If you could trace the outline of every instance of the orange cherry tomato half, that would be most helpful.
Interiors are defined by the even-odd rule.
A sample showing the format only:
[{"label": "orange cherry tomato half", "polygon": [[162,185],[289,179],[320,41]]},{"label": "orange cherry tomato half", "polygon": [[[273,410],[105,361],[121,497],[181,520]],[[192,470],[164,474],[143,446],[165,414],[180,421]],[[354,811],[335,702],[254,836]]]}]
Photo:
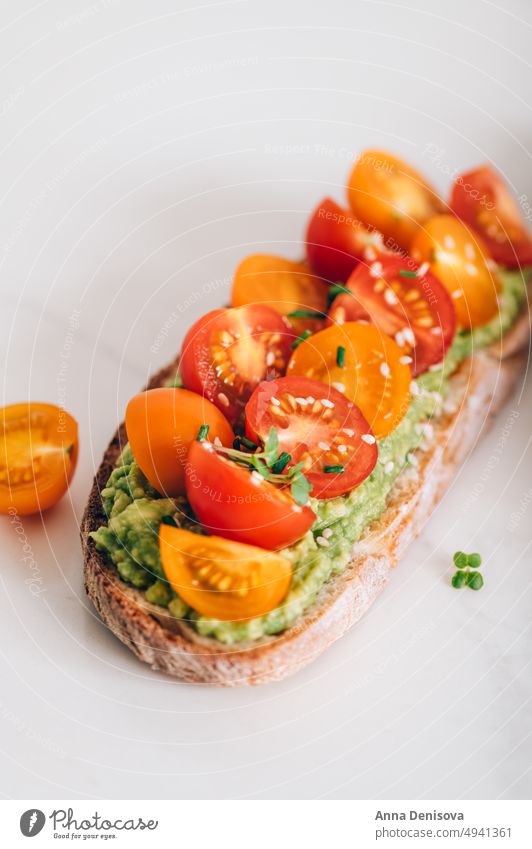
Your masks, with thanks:
[{"label": "orange cherry tomato half", "polygon": [[284,372],[290,356],[294,333],[287,320],[271,307],[259,303],[239,308],[213,310],[195,323],[187,334],[183,343],[180,362],[180,372],[185,387],[204,396],[217,406],[232,423],[241,420],[246,402],[256,386],[262,380],[274,379]]},{"label": "orange cherry tomato half", "polygon": [[372,262],[382,255],[391,254],[384,244],[382,235],[377,231],[366,226],[353,216],[350,210],[343,208],[328,197],[320,203],[311,216],[306,235],[307,260],[314,272],[330,283],[345,282],[359,262]]},{"label": "orange cherry tomato half", "polygon": [[393,340],[374,326],[357,322],[349,322],[344,324],[328,327],[301,343],[294,352],[288,366],[287,375],[292,376],[299,375],[321,381],[338,390],[358,406],[377,438],[385,436],[395,428],[407,411],[410,399],[411,369],[404,359],[404,350]]},{"label": "orange cherry tomato half", "polygon": [[382,233],[389,247],[408,249],[420,225],[444,209],[442,203],[433,187],[415,170],[402,160],[385,152],[376,150],[368,150],[361,154],[354,166],[348,182],[348,200],[354,215],[366,224],[375,228]]},{"label": "orange cherry tomato half", "polygon": [[311,496],[320,499],[327,499],[349,492],[365,480],[374,468],[378,454],[375,437],[360,410],[339,391],[316,380],[294,375],[258,385],[246,408],[246,431],[249,437],[265,442],[272,427],[277,430],[281,450],[291,454],[290,466],[302,462],[302,471],[312,485]]},{"label": "orange cherry tomato half", "polygon": [[215,536],[206,536],[168,525],[162,524],[160,528],[160,551],[163,568],[171,587],[187,604],[203,616],[228,621],[245,620],[266,614],[281,603],[289,588],[292,576],[292,566],[290,560],[274,552]]},{"label": "orange cherry tomato half", "polygon": [[329,313],[329,324],[340,324],[353,321],[370,321],[383,333],[393,337],[402,349],[404,362],[411,363],[411,369],[414,376],[421,374],[431,366],[442,361],[454,337],[456,326],[456,316],[452,300],[446,289],[429,271],[419,267],[411,260],[400,257],[384,258],[371,264],[369,268],[359,265],[346,284],[351,294],[341,294],[333,301]]},{"label": "orange cherry tomato half", "polygon": [[208,435],[213,441],[217,436],[224,446],[231,446],[234,438],[233,430],[221,412],[207,399],[185,389],[169,388],[157,388],[136,395],[129,402],[126,411],[126,430],[132,452],[143,473],[157,491],[171,498],[185,493],[185,466],[190,445],[198,436],[201,425],[209,425]]},{"label": "orange cherry tomato half", "polygon": [[289,546],[305,535],[315,521],[315,515],[309,507],[298,505],[288,493],[267,482],[257,471],[250,471],[215,453],[211,442],[195,441],[190,446],[186,475],[186,490],[188,500],[198,521],[212,534],[273,550]]},{"label": "orange cherry tomato half", "polygon": [[518,207],[509,189],[498,173],[486,165],[459,176],[453,186],[450,203],[453,212],[468,226],[482,237],[493,260],[509,268],[532,264],[532,239],[525,226]]},{"label": "orange cherry tomato half", "polygon": [[0,447],[0,513],[14,511],[22,516],[44,511],[54,505],[66,492],[75,470],[78,454],[78,427],[76,421],[64,410],[56,405],[41,403],[19,403],[0,409],[0,424],[2,435]]},{"label": "orange cherry tomato half", "polygon": [[419,263],[428,262],[432,272],[448,290],[452,297],[459,325],[464,328],[482,326],[498,313],[498,294],[500,284],[496,271],[491,269],[487,249],[478,235],[474,234],[453,215],[441,215],[432,219],[419,231],[412,244],[411,251],[412,258]]},{"label": "orange cherry tomato half", "polygon": [[[327,289],[303,262],[297,262],[273,255],[257,254],[245,258],[239,265],[234,276],[231,301],[233,307],[239,307],[251,304],[265,304],[285,316],[298,334],[307,329],[314,330],[319,329],[327,309]],[[320,313],[314,318],[296,316],[303,311]]]}]

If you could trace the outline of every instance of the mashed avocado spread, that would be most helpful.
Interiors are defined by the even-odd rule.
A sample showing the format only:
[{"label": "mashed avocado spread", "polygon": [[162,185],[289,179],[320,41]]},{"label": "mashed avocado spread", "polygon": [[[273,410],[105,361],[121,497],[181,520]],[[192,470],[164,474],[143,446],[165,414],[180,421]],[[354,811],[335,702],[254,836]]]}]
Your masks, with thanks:
[{"label": "mashed avocado spread", "polygon": [[416,451],[429,448],[432,435],[430,420],[441,414],[448,389],[448,378],[462,361],[479,348],[496,342],[512,325],[526,298],[526,289],[522,272],[500,272],[502,288],[500,312],[491,322],[470,332],[459,331],[440,369],[424,373],[413,383],[412,398],[407,414],[391,434],[379,441],[379,459],[372,473],[361,486],[346,495],[326,501],[310,500],[317,517],[314,526],[299,543],[281,552],[292,561],[294,571],[291,588],[283,604],[262,617],[242,622],[230,622],[208,619],[192,611],[173,591],[166,580],[159,555],[158,533],[161,522],[168,521],[198,532],[198,528],[189,513],[186,499],[162,499],[144,477],[127,445],[101,494],[108,523],[91,534],[99,551],[104,552],[113,563],[123,580],[144,592],[148,601],[166,608],[175,617],[188,619],[201,635],[215,638],[224,643],[251,640],[280,632],[294,623],[313,602],[325,582],[345,569],[352,557],[352,550],[365,528],[382,516],[393,484],[404,470],[417,465]]}]

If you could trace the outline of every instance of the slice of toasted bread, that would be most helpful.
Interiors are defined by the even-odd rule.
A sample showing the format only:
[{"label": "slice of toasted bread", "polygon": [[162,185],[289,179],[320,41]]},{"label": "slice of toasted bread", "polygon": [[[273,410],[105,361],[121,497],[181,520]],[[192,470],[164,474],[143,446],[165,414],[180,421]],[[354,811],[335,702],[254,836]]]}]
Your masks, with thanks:
[{"label": "slice of toasted bread", "polygon": [[[481,433],[510,394],[528,354],[530,331],[528,315],[523,315],[501,343],[480,351],[463,363],[450,380],[451,389],[445,404],[445,412],[434,424],[434,439],[428,452],[418,452],[419,466],[398,478],[382,518],[366,530],[354,548],[352,560],[346,570],[325,584],[316,601],[294,625],[279,635],[229,646],[201,636],[189,625],[173,618],[163,609],[149,604],[141,593],[122,581],[111,563],[97,551],[89,533],[106,521],[100,495],[126,441],[124,424],[119,428],[108,448],[95,478],[81,525],[86,590],[103,620],[117,637],[131,649],[138,658],[151,666],[187,682],[232,686],[263,683],[284,678],[308,664],[348,630],[365,612],[388,581],[391,571],[412,541],[419,533],[459,467],[474,447]],[[175,373],[177,365],[175,361],[150,380],[149,389],[159,386]]]}]

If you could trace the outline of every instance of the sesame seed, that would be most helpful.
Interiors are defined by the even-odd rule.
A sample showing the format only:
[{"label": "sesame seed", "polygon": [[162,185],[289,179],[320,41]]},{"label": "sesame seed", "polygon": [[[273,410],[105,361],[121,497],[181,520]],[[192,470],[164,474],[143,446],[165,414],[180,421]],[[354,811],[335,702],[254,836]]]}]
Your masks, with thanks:
[{"label": "sesame seed", "polygon": [[332,385],[336,390],[342,393],[345,393],[345,386],[343,383],[339,382],[333,382]]},{"label": "sesame seed", "polygon": [[376,252],[375,251],[372,246],[367,246],[364,250],[364,259],[369,262],[371,262],[375,260],[377,256]]},{"label": "sesame seed", "polygon": [[320,546],[324,547],[328,547],[329,543],[327,539],[322,536],[318,536],[316,539],[316,543]]},{"label": "sesame seed", "polygon": [[428,262],[424,262],[419,268],[417,272],[417,277],[422,277],[426,274],[430,267]]},{"label": "sesame seed", "polygon": [[274,364],[275,360],[275,355],[273,351],[268,351],[266,358],[266,362],[267,366],[271,366]]},{"label": "sesame seed", "polygon": [[474,246],[470,243],[466,243],[465,247],[465,251],[467,258],[471,260],[475,259],[476,254],[475,251]]},{"label": "sesame seed", "polygon": [[218,399],[220,403],[227,407],[231,404],[230,403],[228,397],[223,393],[219,393],[218,395]]},{"label": "sesame seed", "polygon": [[297,403],[303,406],[306,406],[308,402],[307,403],[307,399],[300,397],[298,397],[295,399],[296,403]]},{"label": "sesame seed", "polygon": [[270,400],[272,401],[270,402],[276,406],[280,406],[281,403],[277,397],[272,396]]},{"label": "sesame seed", "polygon": [[347,447],[345,444],[341,444],[337,446],[337,448],[338,452],[343,454],[347,452]]},{"label": "sesame seed", "polygon": [[447,234],[444,238],[444,246],[449,250],[453,250],[455,247],[455,242],[452,236],[448,235]]},{"label": "sesame seed", "polygon": [[383,419],[387,420],[388,419],[392,416],[392,412],[390,410],[388,413],[384,414]]},{"label": "sesame seed", "polygon": [[322,405],[328,408],[333,409],[335,405],[334,404],[333,402],[327,399],[321,399],[321,403],[324,404]]},{"label": "sesame seed", "polygon": [[401,347],[405,346],[405,341],[404,337],[403,332],[400,331],[395,334],[395,340],[397,344]]},{"label": "sesame seed", "polygon": [[263,478],[257,471],[253,470],[251,473],[250,478],[253,484],[256,485],[261,485],[264,479]]},{"label": "sesame seed", "polygon": [[312,396],[311,395],[307,396],[307,400],[306,398],[308,404],[312,404],[315,402],[315,398]]},{"label": "sesame seed", "polygon": [[437,363],[435,364],[434,364],[429,367],[429,371],[433,372],[441,370],[442,366],[442,364],[441,363]]},{"label": "sesame seed", "polygon": [[381,276],[383,270],[382,263],[378,262],[373,262],[371,266],[370,267],[370,275],[373,277],[377,278]]},{"label": "sesame seed", "polygon": [[385,290],[384,299],[389,305],[395,305],[398,303],[398,299],[394,292],[390,289]]},{"label": "sesame seed", "polygon": [[354,435],[354,430],[347,428],[345,428],[341,431],[349,437],[353,437]]},{"label": "sesame seed", "polygon": [[375,437],[371,434],[363,434],[361,438],[366,444],[374,444],[376,441]]},{"label": "sesame seed", "polygon": [[393,471],[394,467],[394,461],[390,461],[385,464],[384,468],[385,474],[389,474]]},{"label": "sesame seed", "polygon": [[416,343],[415,336],[413,332],[410,327],[405,327],[402,332],[406,343],[414,347]]},{"label": "sesame seed", "polygon": [[319,442],[318,445],[319,448],[324,451],[328,451],[330,450],[330,446],[328,443],[324,442]]},{"label": "sesame seed", "polygon": [[408,463],[415,467],[419,466],[419,462],[417,458],[414,454],[410,453],[406,455],[406,458]]},{"label": "sesame seed", "polygon": [[406,356],[401,356],[399,361],[400,361],[401,364],[409,364],[413,362],[413,358],[409,356],[405,355]]},{"label": "sesame seed", "polygon": [[434,335],[440,335],[442,334],[442,330],[440,326],[435,326],[430,329],[430,333]]},{"label": "sesame seed", "polygon": [[388,377],[390,376],[391,371],[389,365],[385,362],[384,362],[380,364],[380,372],[383,376]]},{"label": "sesame seed", "polygon": [[478,271],[476,266],[469,262],[465,264],[465,268],[468,274],[472,276],[473,276],[477,275]]},{"label": "sesame seed", "polygon": [[333,534],[333,530],[331,528],[327,528],[322,532],[322,536],[326,539],[329,539],[332,535]]},{"label": "sesame seed", "polygon": [[420,394],[420,390],[418,384],[414,381],[413,380],[410,384],[410,390],[412,395],[417,396]]},{"label": "sesame seed", "polygon": [[462,291],[460,290],[454,290],[451,294],[451,295],[453,299],[457,299],[462,297]]}]

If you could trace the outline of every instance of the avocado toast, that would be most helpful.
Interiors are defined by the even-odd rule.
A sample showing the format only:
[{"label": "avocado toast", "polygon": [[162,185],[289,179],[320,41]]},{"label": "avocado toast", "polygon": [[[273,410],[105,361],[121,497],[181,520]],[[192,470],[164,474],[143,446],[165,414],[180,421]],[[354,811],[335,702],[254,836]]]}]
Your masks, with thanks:
[{"label": "avocado toast", "polygon": [[[408,226],[391,217],[388,231],[412,242],[407,249],[385,232],[387,205],[378,200],[375,216],[388,239],[385,244],[368,210],[364,224],[330,200],[322,203],[312,217],[307,234],[307,264],[264,255],[249,257],[236,270],[230,306],[204,315],[187,333],[179,357],[152,379],[146,391],[134,397],[98,471],[82,523],[86,590],[106,624],[142,661],[185,681],[229,686],[278,680],[306,665],[357,621],[387,582],[391,571],[422,527],[485,427],[511,392],[527,353],[530,338],[525,277],[507,257],[506,268],[493,265],[480,238],[454,216],[443,214],[434,193],[414,175],[401,171],[402,208],[410,202],[402,179],[407,173],[414,210],[424,209],[425,225],[411,217]],[[517,247],[528,256],[528,242],[523,234]]]}]

